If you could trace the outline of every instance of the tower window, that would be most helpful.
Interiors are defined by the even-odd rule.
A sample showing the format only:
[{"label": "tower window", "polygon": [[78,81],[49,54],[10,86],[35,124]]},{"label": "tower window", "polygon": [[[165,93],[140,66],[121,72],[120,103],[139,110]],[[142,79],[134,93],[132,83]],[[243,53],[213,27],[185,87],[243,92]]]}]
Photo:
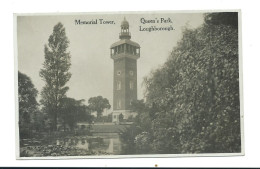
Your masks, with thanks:
[{"label": "tower window", "polygon": [[117,109],[120,109],[121,107],[121,100],[118,100],[117,103]]},{"label": "tower window", "polygon": [[132,100],[131,98],[129,106],[130,105],[132,105],[133,99]]},{"label": "tower window", "polygon": [[117,48],[116,47],[111,49],[111,54],[114,55],[117,53]]},{"label": "tower window", "polygon": [[133,90],[134,86],[133,81],[130,81],[130,89]]},{"label": "tower window", "polygon": [[118,48],[116,46],[114,49],[114,54],[117,54],[118,52]]},{"label": "tower window", "polygon": [[140,53],[140,49],[138,48],[136,48],[136,54],[138,55]]},{"label": "tower window", "polygon": [[120,76],[121,75],[121,71],[117,71],[117,75]]},{"label": "tower window", "polygon": [[121,90],[121,81],[117,81],[117,85],[116,88],[117,90]]}]

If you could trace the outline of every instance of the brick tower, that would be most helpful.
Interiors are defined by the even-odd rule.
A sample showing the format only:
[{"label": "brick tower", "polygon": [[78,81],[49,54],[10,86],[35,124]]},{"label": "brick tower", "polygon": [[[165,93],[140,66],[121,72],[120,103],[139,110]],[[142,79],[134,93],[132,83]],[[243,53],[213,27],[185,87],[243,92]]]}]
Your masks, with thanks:
[{"label": "brick tower", "polygon": [[112,122],[119,123],[119,115],[122,114],[125,120],[131,114],[130,107],[132,101],[137,100],[137,60],[140,56],[140,46],[138,43],[131,41],[131,35],[129,31],[129,24],[125,17],[121,24],[121,31],[119,35],[119,41],[112,44],[110,48],[110,53],[111,57],[114,61],[114,69],[113,92],[113,107]]}]

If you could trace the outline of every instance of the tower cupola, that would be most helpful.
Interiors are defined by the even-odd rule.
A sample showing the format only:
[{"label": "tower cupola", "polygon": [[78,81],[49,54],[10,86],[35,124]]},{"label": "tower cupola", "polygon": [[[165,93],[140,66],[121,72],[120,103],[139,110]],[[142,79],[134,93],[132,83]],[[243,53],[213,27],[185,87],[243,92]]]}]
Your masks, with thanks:
[{"label": "tower cupola", "polygon": [[128,21],[124,18],[124,19],[121,23],[121,31],[119,35],[119,38],[122,39],[131,39],[131,35],[129,31],[129,25]]}]

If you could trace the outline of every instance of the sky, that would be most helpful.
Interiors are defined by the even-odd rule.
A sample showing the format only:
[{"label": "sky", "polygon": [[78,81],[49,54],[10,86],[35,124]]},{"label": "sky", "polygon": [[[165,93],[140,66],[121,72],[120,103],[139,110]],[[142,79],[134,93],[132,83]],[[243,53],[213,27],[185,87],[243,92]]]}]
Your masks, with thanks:
[{"label": "sky", "polygon": [[[193,28],[198,28],[203,22],[203,13],[151,13],[146,12],[138,13],[119,13],[88,13],[56,15],[43,15],[17,16],[17,48],[18,70],[23,73],[29,76],[37,89],[40,92],[46,83],[40,78],[39,73],[40,69],[43,68],[44,58],[44,45],[48,43],[48,37],[52,34],[54,26],[59,22],[63,24],[65,28],[67,36],[70,42],[68,49],[71,55],[71,64],[70,72],[73,74],[67,85],[69,89],[66,96],[78,99],[85,99],[87,104],[88,98],[100,95],[108,99],[111,105],[113,105],[113,61],[110,57],[110,45],[119,40],[120,26],[124,18],[129,22],[130,30],[132,36],[131,40],[138,43],[141,47],[140,52],[140,57],[137,61],[137,81],[138,99],[144,99],[144,85],[142,85],[144,77],[148,75],[151,71],[156,69],[163,65],[169,56],[172,50],[182,38],[182,31],[184,27]],[[152,26],[161,27],[168,27],[171,25],[175,30],[167,31],[140,31],[140,26],[143,28],[148,28]],[[79,25],[75,24],[75,20],[79,20],[84,21],[98,20],[98,24],[91,24]],[[114,24],[100,24],[99,19],[110,21],[114,21]],[[157,23],[140,23],[143,20],[155,20]],[[160,23],[163,17],[166,21],[170,17],[171,23]],[[40,100],[40,94],[37,99]]]}]

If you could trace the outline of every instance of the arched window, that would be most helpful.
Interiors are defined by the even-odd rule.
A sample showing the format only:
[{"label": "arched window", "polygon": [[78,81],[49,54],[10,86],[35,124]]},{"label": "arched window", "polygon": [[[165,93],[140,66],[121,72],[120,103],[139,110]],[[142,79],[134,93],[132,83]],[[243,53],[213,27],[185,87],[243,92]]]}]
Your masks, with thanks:
[{"label": "arched window", "polygon": [[129,105],[132,105],[133,99],[131,99]]},{"label": "arched window", "polygon": [[119,90],[121,90],[121,81],[117,81],[116,89]]},{"label": "arched window", "polygon": [[133,81],[130,81],[130,85],[129,83],[130,87],[130,89],[133,90],[134,88],[134,86]]},{"label": "arched window", "polygon": [[121,100],[118,100],[117,103],[117,109],[120,109],[121,107]]}]

